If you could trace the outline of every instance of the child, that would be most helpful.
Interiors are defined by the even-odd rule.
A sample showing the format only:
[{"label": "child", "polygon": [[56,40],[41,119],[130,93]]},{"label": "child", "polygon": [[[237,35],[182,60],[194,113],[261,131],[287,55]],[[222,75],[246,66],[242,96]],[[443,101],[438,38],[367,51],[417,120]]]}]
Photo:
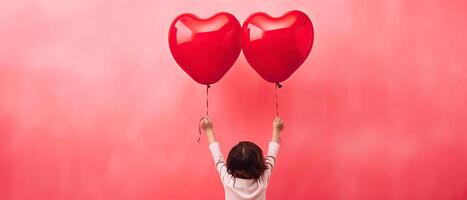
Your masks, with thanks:
[{"label": "child", "polygon": [[273,129],[272,140],[269,144],[268,152],[266,158],[263,157],[262,151],[256,144],[247,141],[243,141],[239,143],[231,149],[228,155],[227,162],[225,162],[220,150],[220,148],[214,137],[212,122],[208,118],[204,118],[200,125],[206,133],[210,144],[209,148],[212,154],[215,166],[220,176],[225,192],[225,200],[262,200],[266,199],[266,189],[269,182],[270,176],[274,166],[279,146],[280,135],[283,128],[282,118],[276,117],[273,123]]}]

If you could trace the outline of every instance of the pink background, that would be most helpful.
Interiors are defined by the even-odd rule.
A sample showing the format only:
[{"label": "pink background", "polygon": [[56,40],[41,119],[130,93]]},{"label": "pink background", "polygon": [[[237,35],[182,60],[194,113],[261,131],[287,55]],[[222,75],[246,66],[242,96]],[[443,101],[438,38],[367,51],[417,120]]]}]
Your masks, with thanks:
[{"label": "pink background", "polygon": [[[292,9],[300,9],[309,15],[315,25],[315,45],[308,59],[284,85],[280,92],[280,111],[286,125],[277,166],[268,191],[268,199],[448,200],[467,200],[467,55],[466,32],[467,22],[466,1],[425,0],[415,1],[404,0],[282,1],[227,1],[71,0],[6,0],[0,2],[0,200],[38,199],[223,199],[223,190],[214,168],[204,136],[200,145],[196,143],[198,119],[204,114],[204,87],[197,84],[177,66],[169,52],[167,38],[169,23],[180,13],[191,12],[205,18],[219,11],[231,11],[242,23],[252,12],[263,11],[277,17]],[[274,86],[261,79],[240,56],[235,65],[211,90],[210,111],[218,138],[225,153],[240,140],[253,140],[264,148],[269,140],[274,112]]]}]

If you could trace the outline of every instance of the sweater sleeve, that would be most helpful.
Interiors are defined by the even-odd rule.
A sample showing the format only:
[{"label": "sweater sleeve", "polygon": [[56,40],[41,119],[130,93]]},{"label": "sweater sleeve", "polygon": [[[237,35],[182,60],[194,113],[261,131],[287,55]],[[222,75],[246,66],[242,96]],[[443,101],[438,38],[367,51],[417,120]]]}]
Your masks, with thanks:
[{"label": "sweater sleeve", "polygon": [[225,183],[226,180],[229,180],[230,176],[231,175],[227,172],[227,168],[225,162],[225,161],[220,150],[220,147],[218,143],[217,142],[209,145],[209,149],[210,149],[215,166],[215,167],[219,174],[221,179],[222,183]]},{"label": "sweater sleeve", "polygon": [[271,141],[269,144],[267,156],[266,156],[265,160],[267,168],[262,177],[262,181],[266,184],[270,183],[269,182],[270,177],[274,168],[276,162],[276,158],[279,150],[280,145],[276,142]]}]

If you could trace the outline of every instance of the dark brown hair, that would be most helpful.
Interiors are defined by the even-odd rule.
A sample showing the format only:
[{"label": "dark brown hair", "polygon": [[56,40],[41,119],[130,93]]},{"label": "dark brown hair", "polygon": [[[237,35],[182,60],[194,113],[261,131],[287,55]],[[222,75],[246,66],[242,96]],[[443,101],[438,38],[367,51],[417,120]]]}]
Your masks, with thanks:
[{"label": "dark brown hair", "polygon": [[236,178],[249,179],[254,179],[258,180],[267,168],[263,154],[262,150],[255,144],[251,142],[247,141],[241,141],[231,149],[228,155],[226,166],[228,171],[232,176]]}]

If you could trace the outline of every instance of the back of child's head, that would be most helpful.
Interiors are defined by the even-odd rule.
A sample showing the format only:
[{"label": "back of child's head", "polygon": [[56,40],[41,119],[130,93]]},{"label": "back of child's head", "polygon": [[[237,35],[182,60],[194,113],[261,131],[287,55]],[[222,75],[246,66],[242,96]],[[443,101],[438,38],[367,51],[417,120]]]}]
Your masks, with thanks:
[{"label": "back of child's head", "polygon": [[231,149],[228,155],[226,166],[228,171],[232,176],[236,178],[249,179],[259,179],[264,172],[267,168],[263,154],[262,150],[255,144],[251,142],[247,141],[240,142]]}]

